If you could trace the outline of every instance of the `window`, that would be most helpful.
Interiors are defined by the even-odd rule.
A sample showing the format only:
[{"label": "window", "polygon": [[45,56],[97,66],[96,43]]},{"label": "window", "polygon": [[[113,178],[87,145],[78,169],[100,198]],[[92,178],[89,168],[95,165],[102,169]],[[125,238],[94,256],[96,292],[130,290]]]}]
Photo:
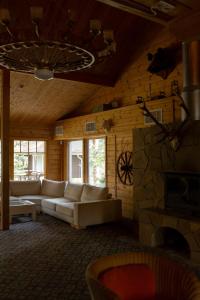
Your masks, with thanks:
[{"label": "window", "polygon": [[69,161],[68,159],[69,166],[68,170],[69,174],[69,181],[73,183],[82,183],[83,181],[83,142],[82,140],[79,140],[75,141],[70,141],[69,144]]},{"label": "window", "polygon": [[14,143],[14,180],[33,180],[41,178],[45,177],[44,176],[44,168],[45,146],[45,142],[43,141],[27,141],[15,140]]},{"label": "window", "polygon": [[96,139],[89,139],[88,142],[88,180],[89,184],[97,186],[105,186],[105,139],[103,138],[98,138]]},{"label": "window", "polygon": [[[95,138],[93,139],[88,139],[72,141],[68,141],[68,159],[67,164],[68,178],[69,182],[76,183],[80,183],[87,182],[92,185],[103,187],[106,185],[106,178],[105,173],[106,163],[105,165],[106,157],[106,142],[105,138]],[[87,146],[87,155],[84,156],[83,153]]]}]

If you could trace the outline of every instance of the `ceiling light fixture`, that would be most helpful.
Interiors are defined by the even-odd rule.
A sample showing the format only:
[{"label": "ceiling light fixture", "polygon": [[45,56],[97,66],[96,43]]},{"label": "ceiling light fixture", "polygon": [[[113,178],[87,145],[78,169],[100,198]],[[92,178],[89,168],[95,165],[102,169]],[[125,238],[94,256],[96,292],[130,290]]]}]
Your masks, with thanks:
[{"label": "ceiling light fixture", "polygon": [[43,7],[30,7],[31,20],[34,27],[34,33],[29,35],[29,39],[25,38],[22,41],[18,36],[14,36],[10,20],[10,14],[8,9],[0,9],[0,23],[4,30],[4,37],[7,31],[6,42],[5,42],[0,39],[0,65],[10,70],[36,74],[35,77],[42,80],[48,80],[53,79],[55,73],[65,73],[89,68],[96,62],[113,54],[116,50],[116,42],[115,42],[112,30],[102,30],[101,22],[98,20],[90,20],[90,24],[87,37],[75,37],[73,34],[73,29],[75,22],[72,17],[70,9],[67,14],[68,19],[66,32],[62,40],[55,40],[52,36],[52,40],[42,38],[40,31],[41,29],[41,21],[43,18]]}]

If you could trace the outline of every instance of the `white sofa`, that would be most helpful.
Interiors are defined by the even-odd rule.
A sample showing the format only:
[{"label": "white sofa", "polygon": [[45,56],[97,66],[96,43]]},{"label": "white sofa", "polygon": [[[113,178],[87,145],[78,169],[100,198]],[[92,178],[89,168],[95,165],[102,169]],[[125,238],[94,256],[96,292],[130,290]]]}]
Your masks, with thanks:
[{"label": "white sofa", "polygon": [[80,184],[73,184],[62,181],[55,181],[44,179],[41,181],[10,181],[10,198],[13,199],[18,198],[36,203],[38,212],[42,211],[42,212],[63,220],[69,223],[76,228],[83,228],[89,225],[101,224],[104,223],[119,220],[121,217],[121,200],[117,199],[108,199],[108,189],[93,186],[86,184],[78,185]]}]

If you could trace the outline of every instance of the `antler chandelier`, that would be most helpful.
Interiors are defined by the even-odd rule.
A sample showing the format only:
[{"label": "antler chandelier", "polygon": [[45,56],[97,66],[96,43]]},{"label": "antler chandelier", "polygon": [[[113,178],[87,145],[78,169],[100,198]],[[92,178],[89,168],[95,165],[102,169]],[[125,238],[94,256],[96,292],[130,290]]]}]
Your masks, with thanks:
[{"label": "antler chandelier", "polygon": [[8,9],[0,9],[0,22],[8,36],[8,42],[2,44],[0,39],[0,65],[8,69],[15,71],[19,71],[27,73],[34,73],[36,78],[43,80],[48,80],[53,78],[55,73],[64,73],[81,70],[91,67],[95,62],[109,56],[116,51],[116,44],[113,37],[113,30],[102,30],[100,20],[90,20],[90,24],[87,38],[74,37],[73,32],[73,28],[75,23],[71,15],[71,11],[68,11],[68,19],[66,31],[63,40],[55,40],[43,39],[40,35],[40,24],[43,17],[43,7],[30,7],[31,20],[34,28],[33,34],[33,39],[27,40],[21,40],[14,36],[10,23],[10,14]]}]

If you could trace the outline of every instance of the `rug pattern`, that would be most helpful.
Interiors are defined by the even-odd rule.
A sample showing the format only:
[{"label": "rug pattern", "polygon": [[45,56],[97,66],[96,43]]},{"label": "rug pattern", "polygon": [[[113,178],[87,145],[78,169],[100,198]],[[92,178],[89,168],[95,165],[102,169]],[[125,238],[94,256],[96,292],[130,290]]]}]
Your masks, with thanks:
[{"label": "rug pattern", "polygon": [[90,300],[89,294],[85,280],[85,270],[90,261],[101,256],[115,253],[132,251],[140,248],[139,243],[133,239],[132,234],[123,229],[123,227],[116,224],[109,224],[90,227],[84,230],[77,230],[72,228],[66,223],[46,215],[40,215],[36,222],[32,222],[20,223],[11,225],[10,231],[0,232],[0,300],[31,300],[35,299],[62,300]]}]

